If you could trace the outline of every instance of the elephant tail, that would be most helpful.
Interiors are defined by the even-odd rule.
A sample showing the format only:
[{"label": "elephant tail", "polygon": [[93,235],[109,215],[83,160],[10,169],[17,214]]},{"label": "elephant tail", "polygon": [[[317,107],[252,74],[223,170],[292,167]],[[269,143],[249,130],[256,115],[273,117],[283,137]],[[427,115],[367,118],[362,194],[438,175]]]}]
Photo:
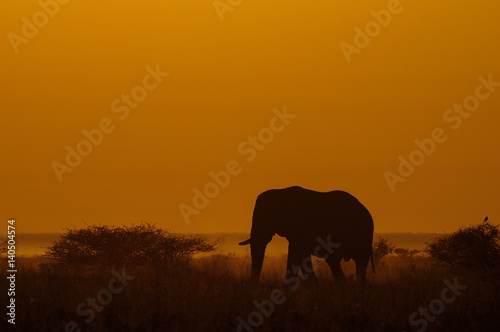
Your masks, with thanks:
[{"label": "elephant tail", "polygon": [[373,257],[373,251],[371,254],[371,262],[373,273],[376,273],[375,268]]}]

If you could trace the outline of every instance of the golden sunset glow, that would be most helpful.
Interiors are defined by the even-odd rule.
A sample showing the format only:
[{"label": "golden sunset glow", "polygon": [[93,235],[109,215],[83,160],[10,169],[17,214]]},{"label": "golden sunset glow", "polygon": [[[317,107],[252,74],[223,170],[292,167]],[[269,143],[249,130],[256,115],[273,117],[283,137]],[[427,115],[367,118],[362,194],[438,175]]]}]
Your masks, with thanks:
[{"label": "golden sunset glow", "polygon": [[[0,133],[2,161],[2,219],[16,218],[19,232],[59,232],[67,227],[97,224],[123,225],[147,221],[180,233],[249,232],[255,197],[265,190],[296,185],[319,191],[344,190],[359,198],[372,214],[376,232],[443,232],[482,220],[487,215],[498,223],[500,212],[498,198],[500,159],[500,4],[496,2],[402,1],[380,31],[368,31],[363,47],[356,45],[356,34],[380,12],[396,5],[386,1],[245,1],[219,16],[212,1],[71,1],[61,5],[47,23],[33,31],[23,26],[41,9],[38,1],[3,1],[0,5],[2,48]],[[205,207],[190,215],[188,224],[180,211],[180,204],[193,208],[194,189],[203,192],[205,185],[223,170],[230,176],[229,183],[221,185]],[[74,168],[67,164],[67,146],[76,151],[79,143],[89,139],[84,130],[99,144],[79,146],[88,153]],[[419,164],[407,177],[399,174],[400,156],[408,160],[419,144],[428,146],[412,156]],[[386,171],[405,179],[388,184]],[[342,43],[358,49],[346,57]],[[454,104],[462,104],[475,110],[454,111]],[[438,128],[438,141],[428,142]],[[23,37],[23,29],[32,34],[32,38]],[[61,172],[60,164],[72,169]]]}]

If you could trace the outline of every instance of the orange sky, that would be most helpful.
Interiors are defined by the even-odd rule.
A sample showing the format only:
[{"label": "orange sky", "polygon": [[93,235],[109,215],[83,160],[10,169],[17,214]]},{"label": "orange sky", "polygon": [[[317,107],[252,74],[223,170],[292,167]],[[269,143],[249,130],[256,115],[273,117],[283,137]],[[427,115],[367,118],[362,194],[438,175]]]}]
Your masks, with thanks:
[{"label": "orange sky", "polygon": [[[55,8],[45,25],[39,1],[1,2],[0,85],[1,219],[16,218],[19,232],[52,232],[87,223],[120,224],[147,221],[180,232],[249,232],[254,199],[263,190],[297,185],[321,191],[340,189],[353,193],[373,213],[376,232],[429,232],[452,231],[462,225],[480,222],[487,214],[495,224],[500,220],[498,197],[500,160],[499,155],[500,86],[496,88],[456,130],[442,118],[448,108],[475,94],[480,76],[500,82],[500,4],[492,1],[468,2],[402,1],[391,21],[348,61],[340,48],[341,42],[354,45],[355,29],[375,19],[370,12],[388,9],[388,1],[245,1],[219,17],[211,1],[70,1]],[[187,224],[179,211],[179,204],[193,205],[193,188],[203,189],[211,171],[218,172],[231,160],[237,160],[242,171]],[[429,138],[434,128],[442,128],[447,138],[404,183],[397,183],[393,193],[384,176],[385,172],[397,173],[400,154],[407,158],[416,148],[414,141]],[[114,128],[71,173],[64,173],[60,183],[52,163],[65,163],[67,145],[74,149],[85,137],[81,130],[93,130],[106,117]],[[275,110],[284,110],[297,116],[250,162],[238,150],[238,145],[268,126]],[[125,111],[113,112],[111,104],[142,84],[147,74],[158,66],[170,76],[145,79],[152,91],[122,119]],[[25,16],[32,23],[34,14],[41,24],[36,34],[21,41]]]}]

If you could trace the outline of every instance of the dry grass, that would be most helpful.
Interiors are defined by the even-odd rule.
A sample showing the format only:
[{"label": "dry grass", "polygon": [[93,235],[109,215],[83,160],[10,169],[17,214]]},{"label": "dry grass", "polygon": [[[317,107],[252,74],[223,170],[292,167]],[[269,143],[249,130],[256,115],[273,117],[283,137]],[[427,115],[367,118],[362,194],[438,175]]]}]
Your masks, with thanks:
[{"label": "dry grass", "polygon": [[[76,312],[76,307],[88,297],[94,297],[101,289],[106,288],[112,276],[111,267],[80,270],[55,271],[43,265],[45,261],[43,257],[19,258],[17,304],[17,326],[23,331],[63,331],[67,321],[74,320],[85,331],[236,331],[238,316],[245,318],[255,309],[253,302],[268,300],[273,289],[282,289],[287,300],[282,304],[276,305],[273,312],[256,331],[409,331],[417,330],[408,323],[409,316],[421,307],[427,307],[433,299],[440,297],[444,279],[453,280],[456,276],[430,264],[426,258],[416,256],[413,260],[390,257],[379,263],[376,274],[368,273],[368,284],[364,287],[351,280],[344,284],[334,282],[325,262],[317,262],[318,284],[303,283],[294,291],[280,281],[286,265],[286,256],[266,258],[261,283],[256,287],[247,281],[250,270],[250,257],[218,254],[194,259],[192,266],[177,270],[158,270],[151,268],[126,266],[126,271],[137,277],[101,311],[89,325]],[[468,289],[452,303],[446,305],[445,311],[429,324],[427,331],[498,331],[500,312],[500,288],[498,282],[474,276],[458,276],[459,283],[469,285]],[[347,275],[354,273],[354,265],[350,262],[342,266]],[[8,289],[3,268],[0,283],[1,290]],[[1,325],[6,325],[4,314]]]}]

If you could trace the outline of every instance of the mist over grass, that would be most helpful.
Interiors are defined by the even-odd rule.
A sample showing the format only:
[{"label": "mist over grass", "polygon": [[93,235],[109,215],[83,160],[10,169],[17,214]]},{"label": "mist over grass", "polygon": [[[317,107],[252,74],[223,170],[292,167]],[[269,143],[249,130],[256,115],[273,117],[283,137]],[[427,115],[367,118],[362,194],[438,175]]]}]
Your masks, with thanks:
[{"label": "mist over grass", "polygon": [[[16,235],[17,247],[17,254],[22,255],[30,256],[33,255],[42,255],[49,246],[60,237],[61,233],[20,233]],[[438,233],[374,233],[374,240],[380,236],[386,238],[398,247],[421,250],[425,247],[425,243],[442,234]],[[238,243],[245,240],[249,237],[249,233],[203,233],[201,235],[207,238],[210,243],[220,238],[218,246],[219,248],[218,253],[224,253],[249,254],[249,247],[243,247],[238,245]],[[266,252],[269,255],[279,255],[287,253],[288,243],[286,239],[276,235],[268,245]],[[5,238],[6,234],[0,234],[0,240]]]}]

